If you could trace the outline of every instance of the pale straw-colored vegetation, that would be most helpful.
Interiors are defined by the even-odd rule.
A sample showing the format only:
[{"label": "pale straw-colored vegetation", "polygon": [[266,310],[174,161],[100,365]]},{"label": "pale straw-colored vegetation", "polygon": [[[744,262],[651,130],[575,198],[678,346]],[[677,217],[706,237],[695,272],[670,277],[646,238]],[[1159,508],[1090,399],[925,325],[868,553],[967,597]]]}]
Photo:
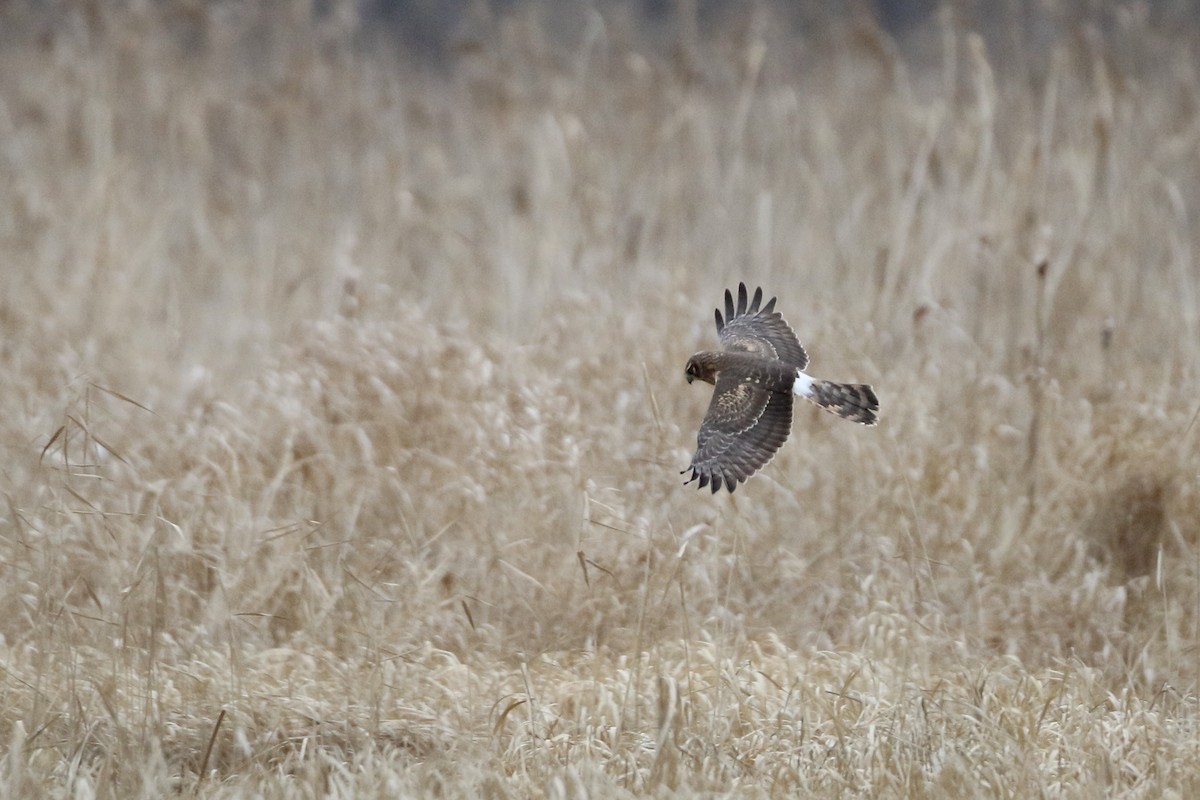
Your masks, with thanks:
[{"label": "pale straw-colored vegetation", "polygon": [[[347,7],[312,19],[304,4],[162,3],[0,7],[0,793],[13,797],[994,797],[1192,797],[1200,793],[1200,503],[1196,413],[1200,405],[1200,70],[1196,25],[1130,2],[1092,19],[1046,13],[1027,24],[945,13],[898,40],[856,14],[740,11],[695,27],[645,19],[620,5],[552,4],[469,14],[443,60],[408,57],[359,34]],[[780,456],[731,499],[680,485],[709,392],[682,379],[686,356],[715,342],[711,310],[738,279],[767,288],[810,349],[817,375],[875,383],[884,422],[867,430],[805,406]]]}]

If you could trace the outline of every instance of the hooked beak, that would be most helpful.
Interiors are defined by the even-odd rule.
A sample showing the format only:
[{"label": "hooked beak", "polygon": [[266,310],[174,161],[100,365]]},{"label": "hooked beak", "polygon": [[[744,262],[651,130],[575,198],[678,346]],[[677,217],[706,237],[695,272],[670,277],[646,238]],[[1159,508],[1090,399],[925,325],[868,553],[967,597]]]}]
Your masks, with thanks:
[{"label": "hooked beak", "polygon": [[694,376],[690,373],[685,376],[688,383],[692,384],[694,380]]}]

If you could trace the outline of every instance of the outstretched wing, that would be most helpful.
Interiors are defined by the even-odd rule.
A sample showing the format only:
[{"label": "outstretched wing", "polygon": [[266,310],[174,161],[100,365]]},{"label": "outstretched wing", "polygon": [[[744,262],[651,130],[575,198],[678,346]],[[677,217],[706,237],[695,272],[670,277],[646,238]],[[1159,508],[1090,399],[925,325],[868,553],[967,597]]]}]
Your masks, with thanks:
[{"label": "outstretched wing", "polygon": [[792,394],[767,390],[759,385],[743,382],[739,376],[726,372],[718,378],[710,405],[698,434],[698,445],[690,466],[693,474],[687,483],[698,480],[701,488],[710,484],[714,494],[724,485],[730,492],[770,461],[789,434],[792,420]]},{"label": "outstretched wing", "polygon": [[756,288],[751,302],[747,303],[747,290],[744,283],[739,283],[736,308],[731,291],[725,291],[725,314],[723,318],[720,308],[715,313],[717,330],[724,350],[750,352],[777,359],[798,369],[804,369],[808,363],[808,356],[792,329],[774,309],[776,298],[772,297],[765,306],[760,307],[762,296],[762,288]]}]

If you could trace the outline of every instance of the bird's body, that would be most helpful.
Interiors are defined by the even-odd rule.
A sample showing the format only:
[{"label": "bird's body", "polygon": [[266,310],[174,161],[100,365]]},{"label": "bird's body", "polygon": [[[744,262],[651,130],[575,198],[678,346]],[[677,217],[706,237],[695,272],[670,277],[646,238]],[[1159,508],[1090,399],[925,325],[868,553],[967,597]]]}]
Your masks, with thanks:
[{"label": "bird's body", "polygon": [[866,425],[874,425],[878,418],[878,401],[871,386],[863,384],[846,384],[816,379],[804,372],[809,358],[791,328],[774,309],[775,298],[761,307],[762,290],[757,288],[752,301],[748,301],[745,283],[739,285],[736,307],[730,290],[725,292],[725,315],[716,309],[717,330],[723,347],[719,352],[699,352],[689,359],[685,372],[688,382],[698,379],[715,385],[714,393],[697,438],[697,449],[690,466],[692,475],[688,482],[698,481],[701,488],[711,484],[714,494],[723,486],[731,491],[770,461],[791,430],[793,396],[799,395],[842,417]]},{"label": "bird's body", "polygon": [[717,377],[723,371],[738,374],[741,381],[760,385],[771,391],[790,392],[797,378],[797,368],[777,359],[750,352],[699,352],[689,360],[689,365],[701,370],[702,374],[693,374],[692,377],[715,385]]}]

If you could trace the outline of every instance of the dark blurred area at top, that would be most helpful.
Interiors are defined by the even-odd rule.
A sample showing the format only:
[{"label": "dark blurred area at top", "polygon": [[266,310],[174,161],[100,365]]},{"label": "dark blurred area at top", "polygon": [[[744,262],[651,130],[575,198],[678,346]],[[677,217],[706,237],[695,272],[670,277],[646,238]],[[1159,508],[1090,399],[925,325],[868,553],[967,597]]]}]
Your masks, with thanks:
[{"label": "dark blurred area at top", "polygon": [[[843,15],[870,14],[882,28],[893,35],[903,35],[930,22],[940,9],[948,8],[976,24],[986,36],[989,27],[1021,21],[1031,28],[1066,21],[1090,21],[1103,25],[1123,8],[1141,8],[1164,24],[1176,24],[1193,21],[1200,12],[1200,0],[1139,0],[1135,2],[1112,2],[1108,0],[850,0],[834,2],[825,0],[585,0],[364,0],[358,0],[363,25],[382,25],[404,43],[434,58],[444,55],[472,6],[500,11],[528,3],[553,6],[606,8],[620,6],[634,9],[650,25],[667,27],[683,24],[685,19],[693,16],[702,30],[732,23],[760,7],[771,7],[778,19],[789,20],[800,29],[816,20]],[[331,7],[335,0],[317,0],[313,8]]]},{"label": "dark blurred area at top", "polygon": [[547,35],[569,50],[589,23],[589,14],[617,12],[632,20],[645,45],[670,47],[689,34],[700,40],[744,26],[757,12],[768,11],[774,34],[818,37],[832,23],[842,20],[866,21],[890,36],[910,62],[936,61],[938,19],[950,14],[957,25],[979,33],[1002,71],[1005,60],[1039,56],[1057,41],[1085,27],[1102,35],[1113,30],[1120,15],[1138,15],[1154,27],[1200,31],[1200,0],[930,0],[639,0],[262,0],[0,0],[0,47],[32,38],[44,44],[92,27],[95,21],[115,18],[114,12],[148,9],[179,19],[173,30],[182,49],[204,49],[203,20],[215,15],[250,20],[246,39],[270,35],[272,15],[311,20],[312,24],[336,27],[361,46],[390,46],[410,62],[440,70],[451,66],[459,49],[489,37],[488,21],[531,6],[538,10]]}]

